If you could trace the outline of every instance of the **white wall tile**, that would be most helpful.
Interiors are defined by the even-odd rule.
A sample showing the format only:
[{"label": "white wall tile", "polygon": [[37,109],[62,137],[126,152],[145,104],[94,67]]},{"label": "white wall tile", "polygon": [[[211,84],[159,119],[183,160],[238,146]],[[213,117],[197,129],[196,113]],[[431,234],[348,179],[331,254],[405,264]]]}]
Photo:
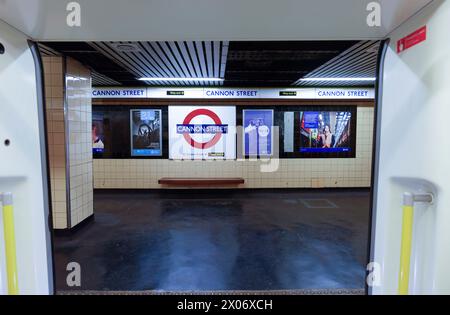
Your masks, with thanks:
[{"label": "white wall tile", "polygon": [[359,107],[357,111],[357,133],[356,158],[348,159],[281,159],[277,172],[265,173],[260,171],[261,162],[257,161],[173,161],[165,159],[95,159],[93,164],[94,180],[94,187],[99,189],[104,188],[161,188],[157,180],[162,177],[243,177],[246,182],[241,188],[261,188],[284,187],[313,188],[332,187],[370,187],[373,126],[373,108],[367,107]]}]

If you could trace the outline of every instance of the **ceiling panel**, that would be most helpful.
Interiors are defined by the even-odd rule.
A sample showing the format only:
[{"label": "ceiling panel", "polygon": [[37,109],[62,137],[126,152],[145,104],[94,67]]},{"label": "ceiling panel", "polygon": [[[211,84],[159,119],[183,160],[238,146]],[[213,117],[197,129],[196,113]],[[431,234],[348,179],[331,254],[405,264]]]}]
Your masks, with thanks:
[{"label": "ceiling panel", "polygon": [[[360,41],[334,58],[315,69],[302,78],[374,78],[376,77],[377,58],[380,45],[380,41]],[[299,86],[373,86],[375,82],[369,81],[315,81],[306,81],[298,80],[293,84]]]},{"label": "ceiling panel", "polygon": [[106,76],[95,71],[91,71],[92,82],[92,86],[119,86],[123,84]]},{"label": "ceiling panel", "polygon": [[[76,59],[97,73],[110,80],[115,81],[125,86],[130,85],[134,86],[145,85],[144,83],[136,80],[136,76],[126,69],[122,67],[87,43],[83,42],[41,42],[40,46],[58,53],[64,55],[72,57]],[[93,79],[93,85],[96,85],[97,81]],[[104,85],[100,82],[99,84]],[[41,47],[41,52],[43,51]]]},{"label": "ceiling panel", "polygon": [[195,78],[221,78],[225,72],[226,61],[228,48],[228,42],[224,41],[198,41],[194,42],[95,42],[89,43],[89,45],[112,61],[133,74],[135,78],[145,77],[156,78],[192,78],[192,80],[184,81],[146,81],[145,83],[149,85],[197,86],[209,86],[222,85],[222,81],[200,81]]},{"label": "ceiling panel", "polygon": [[38,43],[39,50],[42,56],[60,56],[61,54],[55,50],[47,46],[40,43]]},{"label": "ceiling panel", "polygon": [[288,86],[309,73],[340,54],[358,42],[355,41],[293,41],[271,42],[264,41],[238,42],[232,41],[229,45],[224,85],[229,86],[273,86]]},{"label": "ceiling panel", "polygon": [[[135,86],[149,85],[154,86],[218,86],[222,85],[232,87],[284,87],[292,85],[307,86],[367,86],[371,84],[366,82],[304,82],[298,80],[304,77],[312,78],[325,77],[374,77],[375,73],[379,41],[240,41],[236,42],[218,41],[186,41],[180,42],[48,42],[40,43],[42,51],[49,54],[61,54],[71,56],[94,70],[93,85],[112,85]],[[185,81],[138,81],[139,77],[168,78],[193,78]],[[223,78],[225,81],[200,81],[195,78]]]},{"label": "ceiling panel", "polygon": [[92,1],[80,0],[82,13],[81,20],[81,27],[69,27],[66,22],[67,15],[66,6],[69,1],[53,0],[2,0],[0,4],[0,19],[6,22],[36,40],[73,41],[184,41],[200,40],[205,41],[226,39],[230,40],[318,40],[379,39],[383,38],[426,5],[433,0],[379,0],[381,7],[381,27],[369,27],[366,22],[367,16],[367,5],[371,0],[252,0],[127,0],[98,0]]}]

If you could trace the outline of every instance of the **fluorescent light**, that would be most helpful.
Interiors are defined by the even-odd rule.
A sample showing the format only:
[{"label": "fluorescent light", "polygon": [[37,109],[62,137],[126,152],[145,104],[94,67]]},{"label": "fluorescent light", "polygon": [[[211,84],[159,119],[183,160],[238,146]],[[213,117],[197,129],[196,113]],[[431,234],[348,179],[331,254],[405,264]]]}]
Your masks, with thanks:
[{"label": "fluorescent light", "polygon": [[375,81],[376,79],[377,78],[365,77],[356,77],[348,78],[338,77],[334,78],[330,77],[322,77],[324,78],[316,77],[312,78],[303,78],[299,80],[302,81]]},{"label": "fluorescent light", "polygon": [[143,77],[138,79],[138,80],[143,81],[224,81],[224,79],[222,78],[189,78],[171,77],[173,78],[167,77]]},{"label": "fluorescent light", "polygon": [[66,78],[67,80],[78,81],[86,81],[89,79],[81,77],[67,76]]}]

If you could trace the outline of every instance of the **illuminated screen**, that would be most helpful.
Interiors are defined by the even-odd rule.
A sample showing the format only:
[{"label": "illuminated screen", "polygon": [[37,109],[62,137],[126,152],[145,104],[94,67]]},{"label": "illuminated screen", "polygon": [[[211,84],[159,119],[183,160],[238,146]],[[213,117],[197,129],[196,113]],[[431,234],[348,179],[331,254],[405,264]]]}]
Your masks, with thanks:
[{"label": "illuminated screen", "polygon": [[96,154],[100,154],[104,152],[105,146],[104,128],[103,119],[103,113],[97,113],[93,112],[92,119],[92,145],[93,153]]},{"label": "illuminated screen", "polygon": [[268,156],[272,154],[273,138],[273,132],[272,132],[274,120],[274,110],[268,109],[257,109],[253,110],[243,110],[243,118],[244,152],[246,156]]},{"label": "illuminated screen", "polygon": [[131,110],[130,113],[131,119],[130,123],[131,135],[131,156],[161,156],[162,154],[161,110],[157,109],[140,109],[138,110]]},{"label": "illuminated screen", "polygon": [[300,138],[300,144],[299,151],[302,153],[332,153],[349,152],[352,150],[351,141],[351,113],[343,111],[336,112],[332,111],[304,111],[299,113],[300,117],[300,124],[299,128]]}]

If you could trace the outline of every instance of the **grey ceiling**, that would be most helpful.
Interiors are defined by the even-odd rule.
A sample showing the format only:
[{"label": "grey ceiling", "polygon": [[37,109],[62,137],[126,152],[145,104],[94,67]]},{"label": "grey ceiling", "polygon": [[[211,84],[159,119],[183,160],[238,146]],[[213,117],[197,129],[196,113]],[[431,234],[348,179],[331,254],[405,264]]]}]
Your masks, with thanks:
[{"label": "grey ceiling", "polygon": [[78,0],[81,6],[81,27],[71,27],[66,23],[67,13],[66,6],[69,1],[53,0],[0,0],[0,19],[36,40],[45,41],[167,41],[218,40],[242,41],[251,40],[314,40],[383,39],[393,30],[403,23],[432,0],[377,0],[381,5],[381,27],[370,27],[366,21],[368,13],[367,4],[373,0],[209,0]]}]

